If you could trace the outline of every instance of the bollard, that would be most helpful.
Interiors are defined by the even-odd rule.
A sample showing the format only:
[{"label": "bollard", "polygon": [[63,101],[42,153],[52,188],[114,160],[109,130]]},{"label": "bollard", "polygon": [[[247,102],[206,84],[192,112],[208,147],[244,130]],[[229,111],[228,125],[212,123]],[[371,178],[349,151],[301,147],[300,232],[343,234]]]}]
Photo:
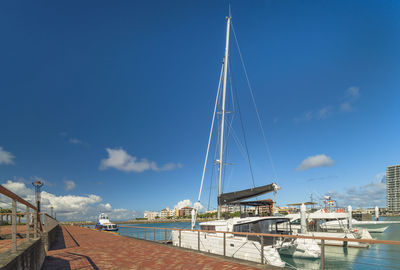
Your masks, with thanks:
[{"label": "bollard", "polygon": [[29,212],[30,210],[28,206],[26,206],[26,238],[29,242],[30,237],[29,232],[30,234],[30,226],[29,228],[30,223]]},{"label": "bollard", "polygon": [[224,231],[223,238],[223,255],[226,256],[226,234]]},{"label": "bollard", "polygon": [[320,269],[323,270],[324,270],[325,260],[325,241],[323,238],[321,241],[321,262],[320,267],[321,265]]},{"label": "bollard", "polygon": [[12,252],[16,252],[17,251],[16,240],[17,227],[16,210],[16,201],[14,198],[12,201]]}]

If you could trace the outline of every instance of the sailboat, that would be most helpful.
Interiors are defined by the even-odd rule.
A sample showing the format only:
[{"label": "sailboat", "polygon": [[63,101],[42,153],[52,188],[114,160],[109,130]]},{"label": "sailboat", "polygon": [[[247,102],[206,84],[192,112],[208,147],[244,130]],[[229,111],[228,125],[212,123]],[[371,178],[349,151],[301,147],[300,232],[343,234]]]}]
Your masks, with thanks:
[{"label": "sailboat", "polygon": [[239,205],[241,210],[243,205],[257,205],[262,202],[256,201],[250,202],[245,200],[271,192],[275,192],[281,188],[275,183],[234,192],[226,193],[221,193],[222,172],[223,170],[225,117],[226,111],[225,107],[228,63],[229,51],[229,40],[231,21],[231,16],[227,16],[227,23],[225,53],[220,81],[223,80],[221,96],[219,85],[214,110],[214,112],[201,183],[198,201],[199,203],[201,194],[208,155],[218,100],[221,100],[220,111],[221,119],[219,129],[219,157],[216,161],[218,168],[218,201],[217,220],[199,223],[201,232],[193,231],[196,220],[197,209],[192,209],[192,231],[172,231],[172,241],[173,245],[230,257],[268,264],[280,267],[285,267],[285,262],[281,260],[280,254],[306,258],[319,258],[321,253],[320,247],[313,239],[285,239],[278,237],[261,237],[253,235],[242,235],[234,234],[234,232],[251,233],[292,234],[290,222],[290,219],[280,216],[247,216],[244,214],[239,217],[228,219],[221,219],[221,210],[223,205]]}]

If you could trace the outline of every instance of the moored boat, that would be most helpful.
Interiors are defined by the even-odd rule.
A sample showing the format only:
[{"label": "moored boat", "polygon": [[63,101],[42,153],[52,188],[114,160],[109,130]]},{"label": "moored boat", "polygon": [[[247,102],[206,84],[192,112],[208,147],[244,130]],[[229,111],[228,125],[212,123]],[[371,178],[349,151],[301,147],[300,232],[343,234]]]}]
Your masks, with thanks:
[{"label": "moored boat", "polygon": [[118,231],[118,225],[111,223],[107,215],[103,213],[101,213],[98,218],[97,225],[96,223],[95,228],[99,230],[110,231]]}]

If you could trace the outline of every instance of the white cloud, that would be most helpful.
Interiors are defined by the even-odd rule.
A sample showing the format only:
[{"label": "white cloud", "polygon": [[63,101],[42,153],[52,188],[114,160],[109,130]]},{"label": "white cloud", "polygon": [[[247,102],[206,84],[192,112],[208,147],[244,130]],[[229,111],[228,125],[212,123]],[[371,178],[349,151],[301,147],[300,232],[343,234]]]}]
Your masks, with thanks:
[{"label": "white cloud", "polygon": [[378,206],[382,207],[385,206],[386,200],[386,184],[381,181],[372,181],[365,185],[358,187],[353,187],[348,189],[344,192],[331,191],[326,194],[330,195],[342,205],[339,206],[346,206],[351,205],[354,207],[371,207]]},{"label": "white cloud", "polygon": [[174,209],[180,209],[184,207],[191,207],[192,203],[191,200],[187,199],[185,200],[179,201],[174,207]]},{"label": "white cloud", "polygon": [[139,172],[137,173],[143,172],[147,170],[160,171],[165,171],[172,170],[177,168],[181,168],[183,165],[179,163],[175,164],[176,163],[168,163],[160,167],[153,161],[150,161],[144,158],[140,159],[140,160],[136,157],[129,155],[125,150],[121,149],[116,149],[106,148],[108,155],[108,159],[102,159],[100,163],[100,169],[116,168],[115,169],[127,172]]},{"label": "white cloud", "polygon": [[[100,203],[104,200],[100,196],[93,194],[89,194],[81,196],[77,195],[70,195],[58,196],[42,190],[41,195],[41,205],[43,210],[49,212],[52,206],[57,215],[57,218],[61,220],[95,220],[100,212],[107,212],[111,220],[119,220],[134,219],[136,215],[136,211],[121,208],[117,209],[113,209],[110,203]],[[3,186],[9,189],[29,202],[34,203],[34,193],[33,188],[28,188],[24,183],[8,180]]]},{"label": "white cloud", "polygon": [[9,165],[14,163],[13,159],[15,158],[13,154],[7,151],[3,150],[2,146],[1,148],[0,146],[0,165],[3,164]]},{"label": "white cloud", "polygon": [[64,183],[66,192],[67,191],[69,191],[75,188],[76,186],[75,182],[71,180],[65,180]]},{"label": "white cloud", "polygon": [[4,187],[10,190],[18,195],[22,197],[25,197],[34,196],[34,192],[33,189],[30,189],[26,187],[25,183],[21,182],[15,182],[11,180],[9,180],[4,184],[2,184]]},{"label": "white cloud", "polygon": [[297,168],[297,170],[306,170],[311,168],[320,167],[326,167],[334,165],[334,161],[329,157],[324,154],[319,154],[321,155],[317,155],[308,157],[302,161],[300,165]]},{"label": "white cloud", "polygon": [[80,140],[76,138],[70,138],[68,141],[72,144],[83,144],[83,141]]},{"label": "white cloud", "polygon": [[174,209],[180,209],[184,207],[193,207],[198,209],[198,211],[200,211],[204,209],[204,206],[199,202],[195,202],[194,204],[188,199],[184,199],[186,200],[179,201],[174,207]]}]

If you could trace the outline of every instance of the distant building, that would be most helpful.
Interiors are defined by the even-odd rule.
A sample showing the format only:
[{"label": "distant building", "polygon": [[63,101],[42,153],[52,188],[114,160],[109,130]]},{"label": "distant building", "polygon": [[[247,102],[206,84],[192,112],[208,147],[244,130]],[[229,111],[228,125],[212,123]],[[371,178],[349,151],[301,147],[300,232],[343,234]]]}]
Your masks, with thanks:
[{"label": "distant building", "polygon": [[390,212],[400,212],[400,165],[394,165],[396,166],[391,166],[387,167],[386,174],[386,182],[387,202],[387,211]]},{"label": "distant building", "polygon": [[166,218],[175,216],[175,211],[173,208],[172,210],[167,206],[165,209],[161,210],[160,215],[161,218]]},{"label": "distant building", "polygon": [[146,211],[144,213],[144,218],[147,218],[149,220],[154,220],[155,218],[160,216],[158,212]]},{"label": "distant building", "polygon": [[191,216],[191,212],[193,208],[189,207],[184,207],[180,209],[179,210],[179,217],[186,216]]}]

